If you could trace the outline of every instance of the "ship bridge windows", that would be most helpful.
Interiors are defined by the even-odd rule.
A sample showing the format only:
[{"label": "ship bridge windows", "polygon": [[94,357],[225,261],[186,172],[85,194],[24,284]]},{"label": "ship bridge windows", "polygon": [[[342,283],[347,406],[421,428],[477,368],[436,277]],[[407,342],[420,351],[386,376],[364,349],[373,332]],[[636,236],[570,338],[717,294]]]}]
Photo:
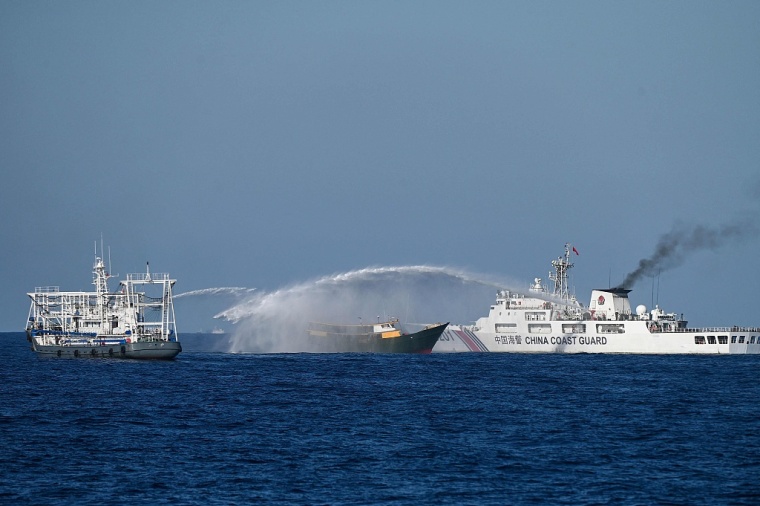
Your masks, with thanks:
[{"label": "ship bridge windows", "polygon": [[517,333],[517,323],[495,323],[495,333]]},{"label": "ship bridge windows", "polygon": [[546,321],[547,317],[546,312],[540,311],[542,312],[531,312],[529,311],[525,313],[525,319],[528,321]]},{"label": "ship bridge windows", "polygon": [[739,344],[743,344],[745,341],[745,336],[739,336],[738,344],[739,342]]},{"label": "ship bridge windows", "polygon": [[705,336],[698,335],[694,337],[695,344],[700,345],[706,344],[705,337]]},{"label": "ship bridge windows", "polygon": [[716,344],[716,340],[715,336],[707,336],[707,340],[708,344]]},{"label": "ship bridge windows", "polygon": [[623,324],[596,324],[597,332],[601,334],[612,334],[621,333],[619,334],[625,333],[625,329]]},{"label": "ship bridge windows", "polygon": [[721,335],[723,336],[718,336],[718,343],[721,344],[728,344],[728,336],[726,335]]},{"label": "ship bridge windows", "polygon": [[551,333],[551,324],[529,324],[528,329],[529,333],[542,334],[547,334]]},{"label": "ship bridge windows", "polygon": [[569,333],[573,334],[578,333],[586,333],[586,324],[575,324],[563,324],[562,329],[563,333]]}]

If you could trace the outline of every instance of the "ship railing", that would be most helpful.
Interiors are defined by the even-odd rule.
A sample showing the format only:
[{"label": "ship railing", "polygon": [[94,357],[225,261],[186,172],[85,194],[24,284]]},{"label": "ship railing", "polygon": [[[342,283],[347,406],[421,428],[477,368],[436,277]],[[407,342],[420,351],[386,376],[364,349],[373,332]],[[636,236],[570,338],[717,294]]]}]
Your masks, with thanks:
[{"label": "ship railing", "polygon": [[130,273],[132,274],[127,274],[126,279],[128,281],[141,281],[145,282],[168,281],[172,281],[168,273]]},{"label": "ship railing", "polygon": [[41,287],[36,287],[35,289],[35,293],[58,293],[60,290],[59,286],[43,286]]},{"label": "ship railing", "polygon": [[543,304],[506,304],[504,309],[517,310],[546,310],[552,307],[542,303]]},{"label": "ship railing", "polygon": [[660,332],[688,333],[712,333],[723,332],[727,333],[738,332],[760,332],[760,327],[747,327],[734,326],[730,327],[712,327],[690,328],[685,328],[665,329]]},{"label": "ship railing", "polygon": [[132,338],[137,342],[172,341],[172,337],[176,339],[176,332],[172,329],[165,330],[158,328],[153,329],[144,329],[143,331],[132,334]]}]

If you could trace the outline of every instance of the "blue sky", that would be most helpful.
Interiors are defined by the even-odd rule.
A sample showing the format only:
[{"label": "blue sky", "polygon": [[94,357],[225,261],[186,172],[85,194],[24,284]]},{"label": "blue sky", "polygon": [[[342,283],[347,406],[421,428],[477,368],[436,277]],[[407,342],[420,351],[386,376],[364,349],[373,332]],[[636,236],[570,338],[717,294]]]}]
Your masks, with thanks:
[{"label": "blue sky", "polygon": [[[660,274],[658,300],[666,310],[682,313],[695,325],[760,325],[756,288],[760,186],[760,6],[758,2],[465,2],[425,1],[67,2],[5,1],[0,3],[0,246],[0,331],[22,330],[29,304],[25,293],[45,284],[73,290],[90,289],[93,245],[101,237],[110,248],[114,274],[142,271],[146,263],[177,278],[176,293],[215,287],[245,287],[267,292],[370,266],[444,266],[527,284],[536,276],[546,277],[549,263],[569,240],[579,249],[572,283],[580,300],[587,304],[591,289],[619,282],[671,231],[700,226],[713,231],[738,222],[743,232],[684,255],[681,264]],[[228,300],[177,300],[180,331],[214,327],[213,317]],[[486,313],[494,292],[490,287],[482,301],[458,300],[456,291],[426,293],[431,300],[445,299],[449,312],[435,318],[473,320]],[[631,296],[634,304],[651,302],[652,279],[639,282]]]}]

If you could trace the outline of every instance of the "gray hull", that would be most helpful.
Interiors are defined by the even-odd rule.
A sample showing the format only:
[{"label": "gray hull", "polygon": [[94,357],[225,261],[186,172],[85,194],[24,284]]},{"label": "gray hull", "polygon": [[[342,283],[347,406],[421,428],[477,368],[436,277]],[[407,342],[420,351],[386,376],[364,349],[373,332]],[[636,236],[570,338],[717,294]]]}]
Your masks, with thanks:
[{"label": "gray hull", "polygon": [[170,360],[174,358],[182,351],[181,344],[175,341],[151,341],[119,344],[93,345],[38,345],[32,339],[32,350],[43,356],[77,358],[116,358],[139,359]]}]

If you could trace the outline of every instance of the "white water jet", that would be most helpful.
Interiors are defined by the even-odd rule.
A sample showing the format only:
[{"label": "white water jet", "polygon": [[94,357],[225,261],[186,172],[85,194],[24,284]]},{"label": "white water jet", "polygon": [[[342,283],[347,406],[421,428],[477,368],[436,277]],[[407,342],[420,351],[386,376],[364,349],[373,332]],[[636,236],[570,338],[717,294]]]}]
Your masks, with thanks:
[{"label": "white water jet", "polygon": [[253,292],[256,288],[236,287],[217,287],[213,288],[209,288],[194,290],[173,295],[173,298],[178,298],[194,296],[221,295],[229,295],[237,297],[243,296]]},{"label": "white water jet", "polygon": [[507,288],[505,283],[452,268],[418,265],[417,266],[373,267],[327,276],[271,292],[256,292],[215,316],[235,323],[231,340],[230,352],[275,353],[308,351],[306,330],[310,321],[350,323],[365,323],[396,317],[412,331],[410,321],[419,325],[436,322],[469,322],[486,313],[488,306],[493,300],[495,289]]}]

